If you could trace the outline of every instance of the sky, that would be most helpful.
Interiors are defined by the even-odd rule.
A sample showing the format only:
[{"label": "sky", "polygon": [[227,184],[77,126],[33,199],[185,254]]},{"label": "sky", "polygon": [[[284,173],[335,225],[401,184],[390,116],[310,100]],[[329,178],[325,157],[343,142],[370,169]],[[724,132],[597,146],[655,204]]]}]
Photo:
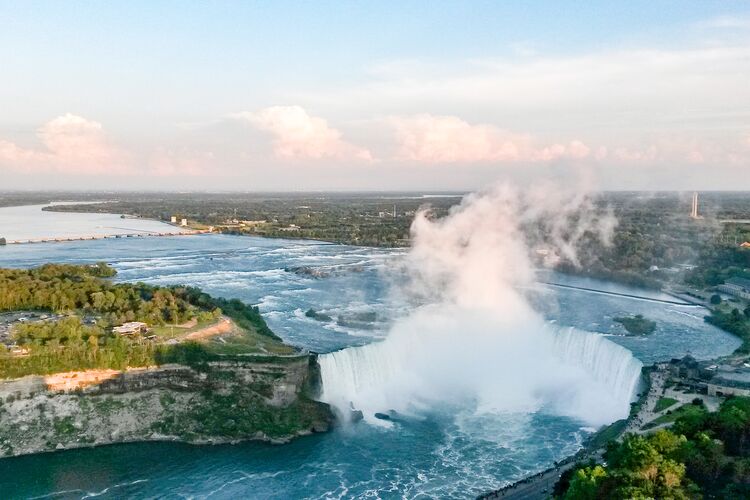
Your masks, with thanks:
[{"label": "sky", "polygon": [[588,2],[528,1],[193,2],[181,1],[76,2],[0,0],[0,190],[50,189],[291,191],[398,190],[458,191],[478,189],[501,179],[519,184],[584,178],[598,189],[750,190],[750,3],[746,1],[652,1]]}]

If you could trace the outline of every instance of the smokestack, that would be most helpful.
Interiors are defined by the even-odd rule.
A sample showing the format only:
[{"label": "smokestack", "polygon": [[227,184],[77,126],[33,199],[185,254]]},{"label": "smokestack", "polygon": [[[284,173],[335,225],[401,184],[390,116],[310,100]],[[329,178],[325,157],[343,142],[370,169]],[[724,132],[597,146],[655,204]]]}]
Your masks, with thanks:
[{"label": "smokestack", "polygon": [[698,193],[694,191],[692,198],[691,212],[690,217],[693,219],[697,219],[699,218],[698,211]]}]

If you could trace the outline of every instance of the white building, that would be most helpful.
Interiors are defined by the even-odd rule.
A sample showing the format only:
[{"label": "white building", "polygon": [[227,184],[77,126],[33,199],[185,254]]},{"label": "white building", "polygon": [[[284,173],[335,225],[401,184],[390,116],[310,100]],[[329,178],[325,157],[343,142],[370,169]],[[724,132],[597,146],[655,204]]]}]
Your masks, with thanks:
[{"label": "white building", "polygon": [[188,224],[188,222],[186,218],[182,218],[181,221],[180,225],[183,227],[186,227]]},{"label": "white building", "polygon": [[113,332],[118,334],[125,335],[132,335],[140,333],[141,334],[148,332],[147,324],[142,322],[127,322],[120,326],[113,327]]},{"label": "white building", "polygon": [[718,286],[717,289],[721,292],[737,297],[748,300],[750,300],[750,280],[742,278],[730,278],[723,284]]}]

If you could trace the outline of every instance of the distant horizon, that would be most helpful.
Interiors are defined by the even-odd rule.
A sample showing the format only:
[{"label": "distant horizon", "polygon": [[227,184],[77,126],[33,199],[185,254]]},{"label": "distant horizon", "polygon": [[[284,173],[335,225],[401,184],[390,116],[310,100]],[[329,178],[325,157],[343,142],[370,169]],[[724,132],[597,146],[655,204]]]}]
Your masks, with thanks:
[{"label": "distant horizon", "polygon": [[611,191],[750,189],[750,4],[743,2],[608,0],[579,6],[546,0],[519,2],[418,2],[303,3],[282,1],[269,4],[222,2],[176,4],[165,1],[114,3],[0,2],[0,48],[4,78],[0,93],[0,177],[3,189],[66,189],[191,191],[195,190],[308,191],[474,191],[503,178],[524,187],[541,179],[569,186],[584,178],[589,188]]},{"label": "distant horizon", "polygon": [[[333,190],[287,191],[265,190],[250,191],[230,190],[117,190],[110,189],[88,190],[64,189],[60,190],[50,189],[14,189],[6,190],[0,189],[0,197],[4,194],[86,194],[90,195],[105,194],[215,194],[219,195],[228,194],[262,194],[266,195],[281,194],[285,195],[326,194],[408,194],[413,195],[417,194],[427,196],[433,195],[444,196],[463,196],[482,190],[421,190],[417,189],[403,190]],[[736,193],[740,194],[745,193],[750,194],[750,189],[640,189],[596,189],[588,192],[595,193],[692,193]]]}]

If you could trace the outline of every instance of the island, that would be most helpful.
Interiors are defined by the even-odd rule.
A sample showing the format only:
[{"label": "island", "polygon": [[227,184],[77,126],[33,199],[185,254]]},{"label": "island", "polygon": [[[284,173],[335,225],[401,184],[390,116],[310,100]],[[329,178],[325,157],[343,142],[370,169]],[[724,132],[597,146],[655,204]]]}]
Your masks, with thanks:
[{"label": "island", "polygon": [[616,317],[615,316],[614,321],[620,324],[622,324],[628,333],[634,335],[647,335],[653,333],[656,327],[656,323],[655,322],[644,317],[640,314],[634,316]]},{"label": "island", "polygon": [[240,301],[213,297],[193,287],[177,286],[162,287],[136,283],[113,283],[114,269],[103,263],[88,265],[49,264],[33,269],[0,269],[0,457],[129,441],[174,440],[196,443],[219,443],[253,439],[282,444],[297,436],[328,430],[334,419],[329,406],[315,400],[321,382],[316,356],[284,344],[268,327],[257,309]]},{"label": "island", "polygon": [[333,318],[327,314],[318,312],[311,308],[305,312],[305,316],[309,318],[313,319],[317,321],[328,322],[333,320]]}]

